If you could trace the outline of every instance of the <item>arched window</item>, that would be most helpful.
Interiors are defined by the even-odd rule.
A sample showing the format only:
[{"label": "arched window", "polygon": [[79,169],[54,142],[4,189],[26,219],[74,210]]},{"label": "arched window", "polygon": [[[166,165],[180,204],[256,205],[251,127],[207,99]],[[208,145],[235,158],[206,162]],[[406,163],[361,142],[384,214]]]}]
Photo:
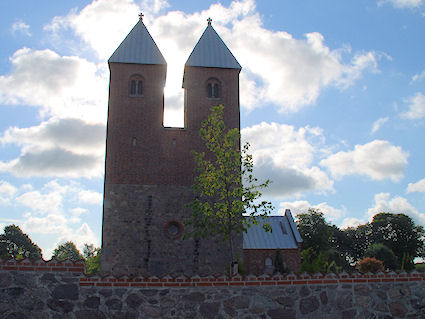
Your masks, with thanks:
[{"label": "arched window", "polygon": [[143,78],[139,75],[133,75],[130,79],[130,96],[143,96]]},{"label": "arched window", "polygon": [[207,81],[207,97],[211,99],[219,99],[220,97],[221,92],[220,87],[220,82],[216,79],[212,78]]}]

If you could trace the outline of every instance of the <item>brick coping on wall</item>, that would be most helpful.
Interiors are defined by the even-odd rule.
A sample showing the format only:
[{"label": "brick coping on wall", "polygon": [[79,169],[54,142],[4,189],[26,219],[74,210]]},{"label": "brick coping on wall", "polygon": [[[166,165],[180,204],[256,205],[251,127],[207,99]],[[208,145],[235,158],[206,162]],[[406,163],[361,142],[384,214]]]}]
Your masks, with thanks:
[{"label": "brick coping on wall", "polygon": [[257,276],[253,275],[229,277],[225,275],[200,277],[196,276],[188,277],[183,275],[177,276],[173,276],[169,275],[159,278],[155,276],[147,277],[132,277],[124,276],[118,277],[109,275],[105,276],[95,275],[87,275],[85,272],[85,265],[84,261],[74,262],[68,260],[60,262],[53,259],[49,261],[39,260],[33,261],[26,259],[18,261],[12,259],[6,260],[0,260],[0,271],[22,271],[45,272],[54,272],[71,273],[79,277],[79,286],[84,287],[139,287],[143,288],[186,287],[216,287],[231,286],[229,287],[243,286],[247,287],[254,286],[277,286],[300,285],[334,285],[350,283],[382,283],[415,282],[425,281],[425,273],[420,273],[415,270],[409,273],[405,272],[382,272],[361,274],[357,272],[349,273],[343,272],[338,274],[332,273],[324,274],[318,273],[310,275],[306,273],[301,274],[271,275],[263,275]]}]

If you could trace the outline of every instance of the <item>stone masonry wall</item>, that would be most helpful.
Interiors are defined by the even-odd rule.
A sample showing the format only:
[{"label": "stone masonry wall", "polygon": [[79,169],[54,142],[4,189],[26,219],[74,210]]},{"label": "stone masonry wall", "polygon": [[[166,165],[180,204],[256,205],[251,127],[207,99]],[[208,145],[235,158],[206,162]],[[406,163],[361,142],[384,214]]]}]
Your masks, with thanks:
[{"label": "stone masonry wall", "polygon": [[266,318],[398,318],[425,318],[425,274],[415,272],[409,273],[345,274],[331,274],[272,276],[220,277],[170,277],[110,277],[88,276],[84,274],[84,264],[80,263],[49,261],[0,261],[0,318],[91,318]]}]

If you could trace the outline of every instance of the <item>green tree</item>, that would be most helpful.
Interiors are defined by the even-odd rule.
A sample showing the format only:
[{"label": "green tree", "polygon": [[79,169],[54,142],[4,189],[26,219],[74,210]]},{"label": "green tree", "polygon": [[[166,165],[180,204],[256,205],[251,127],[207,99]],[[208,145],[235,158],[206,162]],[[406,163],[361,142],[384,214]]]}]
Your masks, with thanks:
[{"label": "green tree", "polygon": [[88,245],[86,242],[83,252],[86,264],[86,272],[89,274],[95,274],[100,273],[100,266],[101,248],[95,248],[93,244]]},{"label": "green tree", "polygon": [[9,225],[4,228],[4,234],[0,234],[0,257],[4,259],[12,258],[17,259],[29,258],[32,259],[38,259],[42,258],[41,249],[35,244],[32,241],[27,234],[23,233],[19,226],[13,225]]},{"label": "green tree", "polygon": [[397,258],[399,268],[408,269],[413,265],[413,259],[418,256],[423,258],[424,242],[424,230],[422,226],[415,225],[412,219],[408,216],[403,214],[379,213],[373,217],[373,219],[370,225],[371,229],[370,240],[371,243],[380,243],[386,245],[393,251]]},{"label": "green tree", "polygon": [[[341,231],[338,227],[329,224],[320,210],[311,208],[305,213],[297,215],[297,226],[303,241],[303,251],[306,251],[304,255],[305,265],[302,269],[304,271],[314,272],[313,269],[316,271],[324,271],[329,265],[332,271],[338,271],[342,269],[346,270],[350,270],[349,257],[347,252],[351,244],[345,232]],[[326,268],[323,262],[324,260],[327,263]],[[307,265],[312,262],[312,266]]]},{"label": "green tree", "polygon": [[348,244],[346,247],[346,253],[350,262],[351,263],[355,263],[360,259],[364,257],[364,253],[371,244],[370,242],[371,238],[371,228],[369,223],[364,225],[360,225],[357,227],[351,227],[342,231],[346,234]]},{"label": "green tree", "polygon": [[60,245],[54,250],[52,258],[53,258],[59,261],[63,261],[67,259],[75,262],[78,261],[84,260],[84,258],[73,242],[69,241],[62,244]]},{"label": "green tree", "polygon": [[301,272],[315,273],[318,272],[327,273],[329,264],[325,255],[322,251],[317,251],[312,247],[306,248],[308,249],[303,249],[301,253]]},{"label": "green tree", "polygon": [[[252,156],[248,154],[249,144],[245,144],[241,153],[240,146],[240,133],[237,128],[231,129],[226,128],[223,119],[223,111],[224,107],[223,105],[212,107],[210,116],[202,124],[200,135],[205,144],[207,153],[192,151],[196,165],[196,176],[192,188],[196,199],[190,205],[192,216],[184,222],[188,227],[187,236],[192,236],[196,238],[204,238],[219,235],[224,241],[229,243],[230,257],[232,264],[235,260],[233,237],[245,231],[252,224],[258,224],[259,217],[265,217],[273,208],[270,202],[260,200],[261,194],[259,190],[268,186],[269,181],[257,185],[257,180],[253,175],[253,163]],[[262,224],[265,229],[270,231],[270,226],[267,222]],[[248,215],[242,217],[243,213]]]},{"label": "green tree", "polygon": [[332,230],[330,225],[326,221],[322,212],[318,210],[313,208],[309,208],[307,212],[297,215],[297,227],[303,240],[303,249],[307,249],[311,248],[315,251],[323,251],[328,250],[331,246],[332,234]]},{"label": "green tree", "polygon": [[390,248],[383,244],[379,243],[375,243],[375,244],[370,245],[366,250],[364,254],[365,257],[373,257],[377,259],[382,261],[384,265],[384,267],[393,270],[397,270],[398,267],[397,258],[394,253]]}]

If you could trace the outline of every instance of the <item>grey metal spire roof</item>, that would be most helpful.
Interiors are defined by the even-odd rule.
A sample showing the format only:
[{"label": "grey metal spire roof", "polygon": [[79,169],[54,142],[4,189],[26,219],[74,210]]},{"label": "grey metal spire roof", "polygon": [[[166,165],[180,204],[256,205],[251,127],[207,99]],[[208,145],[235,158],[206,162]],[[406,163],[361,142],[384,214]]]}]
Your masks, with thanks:
[{"label": "grey metal spire roof", "polygon": [[298,243],[302,243],[302,240],[298,230],[295,224],[290,210],[286,210],[284,216],[269,216],[266,221],[270,223],[273,232],[267,232],[263,229],[261,220],[257,226],[253,225],[248,229],[247,233],[243,233],[243,249],[294,249],[298,248]]},{"label": "grey metal spire roof", "polygon": [[223,41],[211,25],[211,20],[209,19],[207,27],[190,55],[185,65],[186,66],[212,67],[221,68],[241,69],[241,66]]},{"label": "grey metal spire roof", "polygon": [[124,63],[147,64],[165,65],[166,61],[157,46],[141,19],[138,22],[133,28],[112,55],[108,61],[110,63]]}]

